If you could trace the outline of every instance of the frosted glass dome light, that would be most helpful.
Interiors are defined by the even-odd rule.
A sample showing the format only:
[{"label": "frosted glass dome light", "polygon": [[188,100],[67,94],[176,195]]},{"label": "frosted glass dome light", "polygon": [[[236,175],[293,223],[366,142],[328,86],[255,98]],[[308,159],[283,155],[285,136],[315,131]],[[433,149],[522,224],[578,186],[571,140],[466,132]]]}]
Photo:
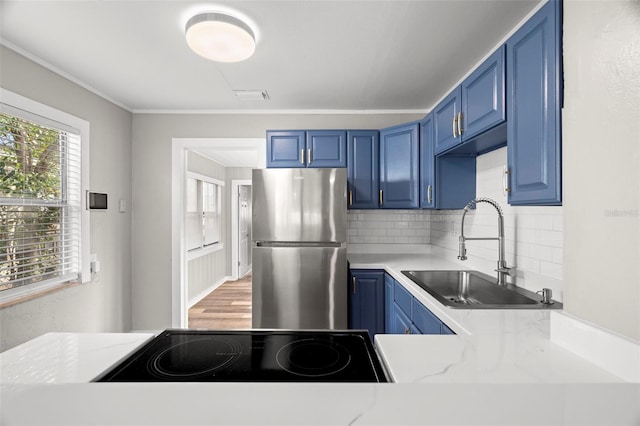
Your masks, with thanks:
[{"label": "frosted glass dome light", "polygon": [[199,55],[207,59],[220,62],[238,62],[247,59],[254,53],[256,45],[254,32],[245,22],[232,16],[217,12],[208,12],[198,14],[189,19],[185,27],[186,41],[190,48]]}]

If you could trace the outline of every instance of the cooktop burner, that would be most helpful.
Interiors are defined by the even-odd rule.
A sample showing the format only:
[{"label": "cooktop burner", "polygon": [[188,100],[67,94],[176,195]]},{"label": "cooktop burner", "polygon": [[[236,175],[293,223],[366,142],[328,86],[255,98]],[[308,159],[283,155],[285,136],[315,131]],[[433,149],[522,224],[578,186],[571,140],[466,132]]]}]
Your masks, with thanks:
[{"label": "cooktop burner", "polygon": [[237,381],[252,382],[293,382],[306,381],[329,382],[387,382],[383,370],[376,356],[366,331],[308,331],[254,330],[250,331],[202,330],[166,330],[151,340],[127,358],[98,377],[94,381],[142,382],[157,381],[207,381],[228,382]]}]

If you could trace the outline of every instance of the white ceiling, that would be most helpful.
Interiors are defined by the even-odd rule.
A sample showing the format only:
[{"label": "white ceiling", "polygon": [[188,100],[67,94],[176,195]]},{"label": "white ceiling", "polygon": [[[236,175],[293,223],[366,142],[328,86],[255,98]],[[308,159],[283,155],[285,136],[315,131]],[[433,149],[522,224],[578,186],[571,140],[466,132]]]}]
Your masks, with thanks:
[{"label": "white ceiling", "polygon": [[[427,111],[526,15],[540,0],[438,0],[416,1],[388,0],[366,1],[226,1],[222,3],[141,0],[117,1],[1,0],[0,5],[0,35],[3,44],[44,64],[133,112],[154,111],[299,111],[304,110]],[[206,10],[232,10],[250,18],[258,31],[258,43],[255,55],[242,63],[224,64],[207,61],[189,50],[184,39],[184,24],[191,15]],[[271,100],[263,102],[237,100],[232,90],[267,89]]]}]

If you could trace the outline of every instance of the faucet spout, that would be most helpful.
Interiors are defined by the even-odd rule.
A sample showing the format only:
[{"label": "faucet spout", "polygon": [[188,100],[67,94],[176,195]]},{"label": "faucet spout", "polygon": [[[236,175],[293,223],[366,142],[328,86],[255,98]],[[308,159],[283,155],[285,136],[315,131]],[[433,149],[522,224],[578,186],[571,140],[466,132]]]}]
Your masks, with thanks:
[{"label": "faucet spout", "polygon": [[[461,221],[461,234],[459,237],[459,251],[458,260],[467,260],[465,240],[497,240],[498,244],[497,279],[497,283],[502,286],[506,285],[506,276],[511,275],[513,269],[508,267],[505,258],[504,229],[504,221],[502,209],[497,202],[489,198],[484,197],[480,197],[470,201],[465,207]],[[464,222],[466,214],[471,208],[475,207],[479,203],[487,203],[491,205],[495,208],[498,215],[498,237],[465,237],[464,230]]]}]

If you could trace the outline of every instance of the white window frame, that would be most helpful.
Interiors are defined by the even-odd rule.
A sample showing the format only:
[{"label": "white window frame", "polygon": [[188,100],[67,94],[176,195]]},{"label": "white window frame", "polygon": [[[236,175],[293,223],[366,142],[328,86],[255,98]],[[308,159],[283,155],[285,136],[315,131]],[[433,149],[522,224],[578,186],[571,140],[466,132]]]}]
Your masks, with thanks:
[{"label": "white window frame", "polygon": [[[195,180],[213,184],[218,186],[218,198],[219,220],[219,228],[218,230],[220,237],[218,242],[207,245],[201,244],[199,248],[195,248],[187,251],[187,260],[192,260],[223,249],[224,248],[223,241],[224,236],[223,233],[224,229],[222,225],[222,214],[224,201],[224,190],[225,182],[208,176],[193,172],[187,172],[185,182],[185,209],[184,213],[185,223],[185,235],[187,230],[186,226],[187,214],[187,206],[188,202],[186,199],[187,195],[186,184],[190,178]],[[202,210],[201,192],[198,191],[199,200],[198,201],[198,206],[201,216]]]},{"label": "white window frame", "polygon": [[[90,176],[89,171],[90,123],[87,121],[10,91],[0,87],[0,109],[4,112],[15,115],[15,110],[20,110],[21,116],[27,119],[34,115],[60,124],[62,128],[71,128],[80,135],[81,141],[81,194],[87,194]],[[81,196],[81,203],[80,261],[79,271],[81,283],[91,282],[90,259],[90,217],[86,202],[86,196]],[[13,288],[0,292],[0,305],[3,305],[29,298],[34,297],[57,288],[67,286],[69,282],[44,281]]]}]

